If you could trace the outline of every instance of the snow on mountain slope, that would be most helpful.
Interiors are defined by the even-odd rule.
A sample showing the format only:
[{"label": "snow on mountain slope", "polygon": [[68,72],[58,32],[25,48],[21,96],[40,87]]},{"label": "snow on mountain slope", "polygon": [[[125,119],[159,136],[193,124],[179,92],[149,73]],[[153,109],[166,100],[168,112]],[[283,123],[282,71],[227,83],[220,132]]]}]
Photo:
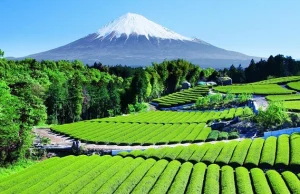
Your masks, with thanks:
[{"label": "snow on mountain slope", "polygon": [[147,19],[143,16],[136,14],[128,13],[111,22],[102,28],[97,32],[88,35],[63,46],[47,51],[27,56],[39,60],[73,60],[78,59],[87,64],[92,64],[97,61],[104,64],[113,65],[120,64],[134,66],[144,66],[151,65],[152,62],[160,62],[164,60],[169,60],[181,58],[188,60],[193,63],[201,65],[203,67],[226,67],[232,64],[248,64],[253,57],[236,52],[222,49],[198,39],[185,37]]},{"label": "snow on mountain slope", "polygon": [[134,34],[144,36],[149,40],[149,37],[154,37],[164,39],[185,40],[192,41],[192,39],[181,35],[174,32],[168,29],[149,20],[143,16],[141,15],[131,13],[127,13],[102,28],[98,30],[98,34],[97,38],[103,39],[104,38],[108,36],[117,38],[122,37],[120,36],[124,34],[128,37],[132,34]]}]

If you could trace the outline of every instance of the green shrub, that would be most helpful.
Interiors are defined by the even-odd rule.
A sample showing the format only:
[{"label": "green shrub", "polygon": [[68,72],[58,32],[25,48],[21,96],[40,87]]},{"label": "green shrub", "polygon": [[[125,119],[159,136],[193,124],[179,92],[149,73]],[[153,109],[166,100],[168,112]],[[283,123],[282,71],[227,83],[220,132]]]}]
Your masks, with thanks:
[{"label": "green shrub", "polygon": [[237,193],[249,194],[253,194],[252,186],[248,170],[246,168],[242,167],[239,167],[235,169],[236,175],[236,181],[237,189]]},{"label": "green shrub", "polygon": [[189,161],[191,161],[195,163],[198,162],[200,162],[205,154],[206,154],[207,150],[213,146],[212,144],[208,143],[206,144],[200,145],[200,146],[196,148],[196,150],[189,159]]},{"label": "green shrub", "polygon": [[247,106],[243,109],[243,115],[242,116],[244,117],[248,117],[253,115],[254,114],[252,109]]},{"label": "green shrub", "polygon": [[176,146],[176,147],[169,149],[163,158],[168,160],[170,161],[175,159],[182,151],[185,147],[186,146]]},{"label": "green shrub", "polygon": [[119,194],[130,193],[143,177],[147,172],[156,162],[156,160],[152,159],[147,159],[147,160],[137,167],[135,169],[117,189],[114,193]]},{"label": "green shrub", "polygon": [[173,194],[171,193],[178,194],[176,193],[180,194],[180,193],[184,194],[186,189],[186,187],[188,183],[190,175],[191,172],[193,167],[192,163],[188,162],[185,162],[181,167],[172,184],[168,193]]},{"label": "green shrub", "polygon": [[141,150],[134,150],[130,152],[129,152],[128,156],[137,157],[143,154],[143,151]]},{"label": "green shrub", "polygon": [[235,183],[234,172],[232,167],[228,166],[223,166],[221,170],[221,193],[224,194],[229,194],[236,193]]},{"label": "green shrub", "polygon": [[208,136],[206,140],[207,142],[212,141],[216,141],[218,139],[219,135],[220,132],[217,130],[212,130]]},{"label": "green shrub", "polygon": [[300,165],[300,134],[298,133],[293,133],[290,137],[291,154],[290,155],[291,157],[290,164],[293,168],[298,169],[299,169]]},{"label": "green shrub", "polygon": [[199,97],[196,102],[195,105],[196,103],[196,107],[201,108],[205,107],[205,106],[209,105],[210,99],[206,97]]},{"label": "green shrub", "polygon": [[257,168],[254,168],[250,170],[252,179],[253,187],[255,191],[255,193],[260,194],[272,194],[272,193],[267,180],[264,173],[261,169]]},{"label": "green shrub", "polygon": [[125,151],[122,151],[117,154],[118,155],[124,157],[129,155],[129,152]]},{"label": "green shrub", "polygon": [[139,183],[134,189],[131,193],[137,194],[144,193],[148,193],[153,187],[157,180],[164,170],[168,163],[168,161],[164,160],[159,160],[159,161],[155,163],[153,167],[150,169]]},{"label": "green shrub", "polygon": [[[120,162],[123,160],[122,157],[118,157],[104,156],[106,158],[101,162],[98,161],[97,166],[95,167],[87,173],[82,176],[81,175],[79,179],[78,177],[75,181],[73,179],[72,183],[62,189],[61,193],[76,193],[82,189],[90,183],[91,181],[92,180],[99,176],[99,172],[103,172],[108,169],[116,163]],[[79,158],[76,158],[76,160],[79,160]],[[101,159],[103,157],[102,155]]]},{"label": "green shrub", "polygon": [[221,152],[217,158],[215,162],[216,163],[220,165],[224,165],[229,163],[227,162],[229,162],[236,147],[238,143],[238,141],[232,141],[227,143],[226,143],[223,148]]},{"label": "green shrub", "polygon": [[224,100],[226,101],[224,102],[230,102],[234,100],[236,95],[230,92],[227,92]]},{"label": "green shrub", "polygon": [[240,142],[239,142],[234,151],[232,158],[230,160],[229,165],[230,165],[234,167],[242,166],[246,157],[248,150],[252,142],[252,140],[250,139],[245,139]]},{"label": "green shrub", "polygon": [[279,194],[283,194],[290,193],[289,190],[286,185],[280,174],[277,171],[273,170],[268,170],[266,173],[266,175],[269,181],[269,183],[272,189],[273,193]]},{"label": "green shrub", "polygon": [[253,140],[248,152],[246,159],[244,163],[245,166],[249,168],[252,168],[258,166],[260,159],[262,148],[264,143],[264,139],[260,138],[257,138]]},{"label": "green shrub", "polygon": [[289,135],[280,135],[277,139],[277,150],[276,154],[275,167],[279,168],[283,168],[289,165],[290,151],[289,139]]},{"label": "green shrub", "polygon": [[[170,162],[159,178],[150,192],[150,194],[162,193],[166,193],[168,190],[181,165],[181,163],[176,160],[175,160],[171,162]],[[119,193],[122,194],[124,193]]]},{"label": "green shrub", "polygon": [[244,103],[251,99],[252,99],[252,94],[243,93],[238,95],[238,100],[240,103]]},{"label": "green shrub", "polygon": [[207,164],[209,164],[214,163],[215,159],[216,159],[221,151],[225,145],[227,143],[221,142],[219,142],[215,144],[209,149],[208,150],[202,159],[201,162],[203,162]]},{"label": "green shrub", "polygon": [[202,130],[201,130],[197,137],[195,138],[194,142],[202,142],[206,140],[211,132],[212,131],[210,127],[206,127]]},{"label": "green shrub", "polygon": [[221,132],[220,134],[219,132],[218,140],[227,140],[228,138],[228,133],[226,132]]},{"label": "green shrub", "polygon": [[280,126],[281,125],[289,120],[289,117],[286,111],[283,106],[282,102],[271,102],[265,111],[261,109],[258,111],[258,115],[254,117],[260,127],[263,129],[269,129],[276,126]]},{"label": "green shrub", "polygon": [[[97,192],[98,193],[114,193],[119,186],[127,179],[128,175],[132,173],[136,168],[144,162],[145,162],[144,159],[140,158],[138,158],[131,162],[130,161],[130,165],[123,166],[125,167],[121,169],[112,177],[104,184],[102,186]],[[49,189],[49,188],[50,187],[46,188]],[[73,173],[72,174],[73,176]]]},{"label": "green shrub", "polygon": [[235,117],[239,117],[243,115],[244,111],[245,110],[241,107],[240,107],[236,109],[235,113]]},{"label": "green shrub", "polygon": [[238,132],[230,132],[228,135],[228,139],[230,140],[231,139],[238,139],[240,137]]},{"label": "green shrub", "polygon": [[265,142],[262,151],[260,163],[260,166],[264,168],[270,168],[274,165],[276,153],[276,146],[277,138],[273,136],[269,137],[265,140]]},{"label": "green shrub", "polygon": [[187,189],[187,194],[202,193],[203,186],[205,175],[206,170],[207,166],[203,163],[202,164],[201,162],[194,165],[190,180],[190,182]]},{"label": "green shrub", "polygon": [[206,179],[205,177],[204,193],[207,194],[219,194],[220,188],[219,184],[220,180],[220,168],[219,166],[215,164],[212,164],[208,166],[207,170]]},{"label": "green shrub", "polygon": [[180,153],[176,159],[177,160],[181,161],[185,161],[185,162],[189,160],[189,159],[193,154],[199,146],[194,144],[192,144],[188,146],[183,149],[181,153]]},{"label": "green shrub", "polygon": [[295,194],[299,194],[300,192],[300,182],[297,176],[293,173],[289,171],[286,171],[282,173],[282,176],[286,183],[288,187],[291,192],[291,193]]}]

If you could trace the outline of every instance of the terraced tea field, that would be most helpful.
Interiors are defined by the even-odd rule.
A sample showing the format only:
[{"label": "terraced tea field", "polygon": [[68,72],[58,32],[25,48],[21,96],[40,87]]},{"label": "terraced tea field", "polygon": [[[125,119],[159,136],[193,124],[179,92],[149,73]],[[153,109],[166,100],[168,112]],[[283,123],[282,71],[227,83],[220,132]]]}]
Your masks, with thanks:
[{"label": "terraced tea field", "polygon": [[294,101],[284,101],[283,103],[284,109],[285,107],[288,111],[299,112],[300,110],[300,100],[296,100]]},{"label": "terraced tea field", "polygon": [[159,107],[169,107],[182,105],[195,102],[199,97],[204,96],[208,94],[209,88],[205,86],[199,86],[192,88],[178,92],[167,95],[157,99],[155,99],[152,101],[159,104]]},{"label": "terraced tea field", "polygon": [[288,95],[272,95],[266,96],[266,99],[270,101],[287,101],[300,100],[300,94],[292,94]]},{"label": "terraced tea field", "polygon": [[252,84],[282,84],[291,82],[300,81],[300,76],[287,76],[289,77],[284,77],[274,78],[270,79],[257,82],[251,83]]},{"label": "terraced tea field", "polygon": [[[202,142],[206,140],[212,131],[210,127],[206,127],[205,122],[217,119],[232,119],[236,116],[248,116],[249,112],[249,108],[238,108],[224,111],[213,112],[179,112],[155,111],[133,115],[85,121],[69,124],[55,126],[50,129],[56,132],[67,135],[73,138],[92,143],[103,144],[132,145],[142,145],[165,144],[183,143],[190,142]],[[251,111],[250,114],[254,114]]]},{"label": "terraced tea field", "polygon": [[160,111],[150,111],[150,112],[134,114],[126,116],[121,116],[91,120],[93,121],[110,122],[137,123],[135,122],[142,123],[205,123],[212,120],[218,119],[225,120],[229,120],[235,117],[240,116],[247,116],[254,113],[247,107],[243,108],[239,107],[241,108],[236,108],[228,109],[224,111],[212,111],[200,112],[202,111],[196,112],[182,112]]},{"label": "terraced tea field", "polygon": [[239,94],[244,93],[260,95],[267,95],[286,94],[293,94],[297,92],[295,91],[283,88],[280,86],[276,84],[242,84],[240,85],[236,85],[222,86],[218,86],[213,89],[219,92],[225,93],[229,93],[228,92],[235,94]]},{"label": "terraced tea field", "polygon": [[245,139],[241,141],[231,141],[227,143],[221,142],[214,144],[206,143],[202,145],[198,145],[192,144],[188,146],[165,147],[157,149],[151,148],[143,151],[137,150],[130,152],[121,152],[117,154],[124,157],[128,156],[132,157],[136,157],[160,159],[165,159],[169,161],[176,160],[183,162],[187,162],[188,161],[193,163],[202,162],[208,164],[215,163],[222,166],[225,165],[229,165],[235,167],[243,166],[249,168],[257,167],[266,168],[278,168],[278,169],[290,167],[294,169],[300,169],[300,134],[295,134],[291,135],[282,135],[277,138],[275,137],[269,137],[265,140],[261,138],[257,138],[253,140],[249,139]]},{"label": "terraced tea field", "polygon": [[130,145],[144,145],[165,144],[187,142],[201,142],[206,140],[211,131],[211,128],[207,127],[203,124],[159,124],[119,123],[85,122],[80,122],[72,124],[54,127],[51,129],[57,132],[65,134],[73,138],[90,143],[105,144]]},{"label": "terraced tea field", "polygon": [[287,86],[292,89],[298,91],[300,91],[300,82],[290,82],[292,83],[288,83]]},{"label": "terraced tea field", "polygon": [[299,193],[300,189],[300,181],[295,173],[287,171],[280,173],[275,170],[264,171],[258,168],[254,168],[250,170],[243,167],[233,168],[229,166],[225,166],[221,167],[216,164],[207,165],[203,163],[199,163],[193,164],[189,162],[181,163],[176,160],[171,161],[163,160],[148,159],[127,157],[123,158],[119,156],[98,156],[71,156],[60,158],[55,157],[42,162],[16,174],[10,176],[0,182],[0,193],[28,193],[32,194],[65,193],[99,193],[104,194],[118,193],[122,194],[131,193],[154,193],[152,194],[173,193],[179,194],[188,193],[209,193],[213,194],[220,193],[257,193],[261,194],[282,193]]}]

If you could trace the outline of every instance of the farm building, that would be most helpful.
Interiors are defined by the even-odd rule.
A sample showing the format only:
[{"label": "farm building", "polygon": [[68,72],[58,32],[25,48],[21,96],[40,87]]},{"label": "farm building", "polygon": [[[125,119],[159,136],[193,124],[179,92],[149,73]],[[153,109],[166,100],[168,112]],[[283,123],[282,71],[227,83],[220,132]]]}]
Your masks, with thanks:
[{"label": "farm building", "polygon": [[186,81],[182,82],[181,86],[182,84],[182,89],[188,89],[192,86],[191,85],[188,81]]},{"label": "farm building", "polygon": [[217,83],[220,85],[232,85],[232,79],[229,77],[220,77],[217,79]]}]

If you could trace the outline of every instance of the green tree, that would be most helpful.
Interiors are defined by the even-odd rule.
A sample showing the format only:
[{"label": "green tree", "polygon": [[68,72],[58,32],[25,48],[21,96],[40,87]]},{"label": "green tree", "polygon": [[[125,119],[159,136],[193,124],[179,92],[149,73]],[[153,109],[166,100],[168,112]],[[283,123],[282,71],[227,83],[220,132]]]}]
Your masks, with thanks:
[{"label": "green tree", "polygon": [[4,50],[3,52],[0,48],[0,58],[3,57],[4,57]]},{"label": "green tree", "polygon": [[148,85],[147,78],[145,73],[146,72],[141,69],[137,71],[136,71],[132,79],[131,88],[130,86],[132,93],[133,98],[132,100],[133,104],[138,103],[142,103],[146,97],[147,89]]},{"label": "green tree", "polygon": [[268,109],[264,110],[260,109],[257,116],[256,115],[255,119],[259,125],[262,131],[269,131],[279,126],[290,120],[288,114],[284,108],[282,102],[271,102],[267,108]]}]

